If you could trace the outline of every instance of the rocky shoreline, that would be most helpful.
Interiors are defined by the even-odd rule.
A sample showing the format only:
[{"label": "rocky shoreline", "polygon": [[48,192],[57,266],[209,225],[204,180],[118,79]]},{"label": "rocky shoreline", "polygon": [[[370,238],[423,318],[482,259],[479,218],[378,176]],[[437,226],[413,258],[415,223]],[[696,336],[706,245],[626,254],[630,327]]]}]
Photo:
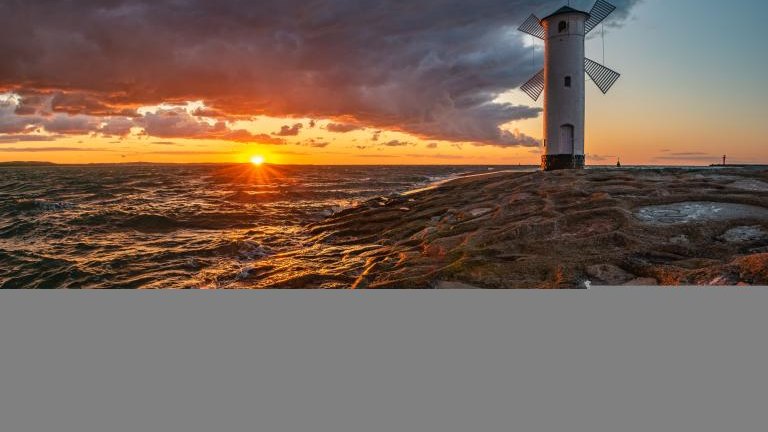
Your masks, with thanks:
[{"label": "rocky shoreline", "polygon": [[253,288],[532,288],[555,289],[582,288],[600,285],[715,285],[719,286],[768,285],[768,168],[704,168],[700,169],[594,169],[579,171],[516,173],[497,173],[461,178],[418,192],[395,197],[382,197],[334,215],[306,228],[309,239],[302,248],[268,257],[254,264],[242,286]]}]

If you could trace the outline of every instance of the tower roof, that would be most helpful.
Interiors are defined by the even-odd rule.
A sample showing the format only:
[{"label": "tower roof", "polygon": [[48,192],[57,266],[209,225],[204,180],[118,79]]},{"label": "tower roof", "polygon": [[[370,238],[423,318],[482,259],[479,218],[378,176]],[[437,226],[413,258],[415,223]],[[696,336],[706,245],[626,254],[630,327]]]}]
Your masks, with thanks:
[{"label": "tower roof", "polygon": [[564,6],[559,9],[553,13],[541,19],[541,21],[545,21],[559,15],[566,14],[571,14],[576,13],[586,15],[587,19],[591,16],[589,13],[572,8],[568,6]]}]

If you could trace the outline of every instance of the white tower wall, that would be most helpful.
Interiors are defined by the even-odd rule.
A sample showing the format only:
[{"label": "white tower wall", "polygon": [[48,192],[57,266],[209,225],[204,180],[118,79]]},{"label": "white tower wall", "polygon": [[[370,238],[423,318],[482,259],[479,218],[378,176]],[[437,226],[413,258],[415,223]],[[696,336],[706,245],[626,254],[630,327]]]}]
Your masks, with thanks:
[{"label": "white tower wall", "polygon": [[545,30],[545,55],[544,122],[545,152],[542,163],[545,169],[584,168],[585,100],[585,24],[588,14],[575,12],[560,14],[548,17],[542,23]]}]

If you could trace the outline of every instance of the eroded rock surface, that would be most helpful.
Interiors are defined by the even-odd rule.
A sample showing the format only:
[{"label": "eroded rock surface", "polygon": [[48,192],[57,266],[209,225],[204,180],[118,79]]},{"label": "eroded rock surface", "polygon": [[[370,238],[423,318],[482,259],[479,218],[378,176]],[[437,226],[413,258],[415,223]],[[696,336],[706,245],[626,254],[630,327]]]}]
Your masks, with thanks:
[{"label": "eroded rock surface", "polygon": [[739,189],[750,191],[764,192],[768,192],[768,182],[766,182],[754,179],[742,179],[730,184],[729,186]]},{"label": "eroded rock surface", "polygon": [[768,209],[756,206],[721,202],[680,202],[671,204],[642,207],[636,211],[637,218],[645,222],[653,224],[681,224],[706,221],[719,221],[732,219],[753,218],[768,218]]},{"label": "eroded rock surface", "polygon": [[768,239],[768,233],[759,226],[741,226],[739,227],[731,228],[718,238],[724,241],[738,243],[753,242]]},{"label": "eroded rock surface", "polygon": [[592,282],[593,284],[614,285],[620,285],[637,278],[635,276],[612,264],[598,264],[596,265],[588,266],[586,269],[586,273],[593,278]]},{"label": "eroded rock surface", "polygon": [[[643,285],[768,284],[768,239],[747,234],[768,230],[768,192],[733,186],[768,182],[768,170],[735,168],[731,169],[602,169],[545,173],[498,173],[459,179],[406,196],[372,200],[352,209],[342,211],[307,228],[303,247],[256,261],[242,287],[269,288],[423,288],[471,286],[485,288],[580,288],[588,281],[598,285],[594,266],[607,265],[600,274],[618,284]],[[747,237],[746,243],[727,239]]]}]

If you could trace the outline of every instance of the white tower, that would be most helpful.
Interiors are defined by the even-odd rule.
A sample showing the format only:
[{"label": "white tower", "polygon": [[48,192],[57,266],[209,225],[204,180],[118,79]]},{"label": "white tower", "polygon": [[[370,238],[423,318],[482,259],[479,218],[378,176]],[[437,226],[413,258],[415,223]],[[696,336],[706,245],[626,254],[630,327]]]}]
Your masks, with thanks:
[{"label": "white tower", "polygon": [[586,73],[605,94],[619,77],[619,74],[585,57],[585,36],[616,9],[604,0],[598,0],[590,13],[581,11],[565,6],[541,20],[533,14],[519,29],[545,41],[545,57],[544,68],[520,88],[536,101],[544,91],[544,154],[542,158],[542,170],[583,169],[585,165],[585,84]]}]

